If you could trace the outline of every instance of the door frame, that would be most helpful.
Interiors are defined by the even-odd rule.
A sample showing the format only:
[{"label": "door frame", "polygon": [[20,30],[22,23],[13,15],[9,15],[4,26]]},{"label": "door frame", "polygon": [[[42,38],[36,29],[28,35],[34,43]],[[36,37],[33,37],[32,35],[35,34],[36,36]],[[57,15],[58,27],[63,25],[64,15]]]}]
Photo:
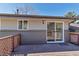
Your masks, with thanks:
[{"label": "door frame", "polygon": [[[47,43],[64,43],[65,39],[64,41],[64,22],[62,21],[46,21],[46,40]],[[63,28],[62,28],[63,30],[63,34],[62,41],[61,41],[49,42],[47,40],[48,40],[47,33],[47,23],[49,22],[59,22],[63,24]]]}]

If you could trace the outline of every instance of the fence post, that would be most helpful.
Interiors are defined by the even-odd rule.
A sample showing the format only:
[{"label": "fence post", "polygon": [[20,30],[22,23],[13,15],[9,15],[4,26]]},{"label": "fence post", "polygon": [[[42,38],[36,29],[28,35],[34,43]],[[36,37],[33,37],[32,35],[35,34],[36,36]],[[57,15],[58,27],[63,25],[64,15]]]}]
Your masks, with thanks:
[{"label": "fence post", "polygon": [[79,34],[77,35],[78,37],[78,45],[79,43]]},{"label": "fence post", "polygon": [[19,46],[21,43],[21,34],[19,34]]},{"label": "fence post", "polygon": [[71,37],[72,35],[69,31],[69,41],[71,44]]},{"label": "fence post", "polygon": [[12,36],[12,50],[14,53],[14,36]]}]

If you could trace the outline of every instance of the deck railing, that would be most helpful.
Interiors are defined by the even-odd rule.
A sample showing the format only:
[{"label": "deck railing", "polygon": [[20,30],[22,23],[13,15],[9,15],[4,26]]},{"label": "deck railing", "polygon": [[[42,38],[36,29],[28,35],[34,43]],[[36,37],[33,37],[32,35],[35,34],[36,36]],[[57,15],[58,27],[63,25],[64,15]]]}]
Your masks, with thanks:
[{"label": "deck railing", "polygon": [[0,38],[0,55],[10,55],[12,52],[13,51],[15,50],[13,49],[20,45],[21,41],[20,43],[21,39],[21,35],[20,34],[17,34],[13,35],[7,36]]}]

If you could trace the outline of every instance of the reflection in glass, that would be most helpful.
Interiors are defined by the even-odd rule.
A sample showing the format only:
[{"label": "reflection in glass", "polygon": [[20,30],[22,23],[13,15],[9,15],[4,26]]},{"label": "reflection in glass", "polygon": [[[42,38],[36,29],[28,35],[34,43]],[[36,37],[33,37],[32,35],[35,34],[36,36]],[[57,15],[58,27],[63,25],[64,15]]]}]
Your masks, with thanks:
[{"label": "reflection in glass", "polygon": [[48,41],[55,41],[55,36],[54,33],[55,35],[54,29],[55,31],[55,23],[51,22],[47,24],[47,31]]}]

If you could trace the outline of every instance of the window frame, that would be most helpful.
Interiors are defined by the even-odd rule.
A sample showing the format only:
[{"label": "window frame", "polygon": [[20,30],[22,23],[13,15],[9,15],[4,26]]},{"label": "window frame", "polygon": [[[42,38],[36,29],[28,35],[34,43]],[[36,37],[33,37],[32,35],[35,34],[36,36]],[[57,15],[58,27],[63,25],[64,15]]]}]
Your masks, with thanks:
[{"label": "window frame", "polygon": [[[29,26],[29,22],[28,24],[29,21],[25,19],[20,19],[18,20],[17,21],[17,30],[28,30]],[[26,21],[27,21],[27,28],[25,29],[23,28],[24,26],[23,22]],[[22,21],[22,29],[19,29],[19,21]]]}]

